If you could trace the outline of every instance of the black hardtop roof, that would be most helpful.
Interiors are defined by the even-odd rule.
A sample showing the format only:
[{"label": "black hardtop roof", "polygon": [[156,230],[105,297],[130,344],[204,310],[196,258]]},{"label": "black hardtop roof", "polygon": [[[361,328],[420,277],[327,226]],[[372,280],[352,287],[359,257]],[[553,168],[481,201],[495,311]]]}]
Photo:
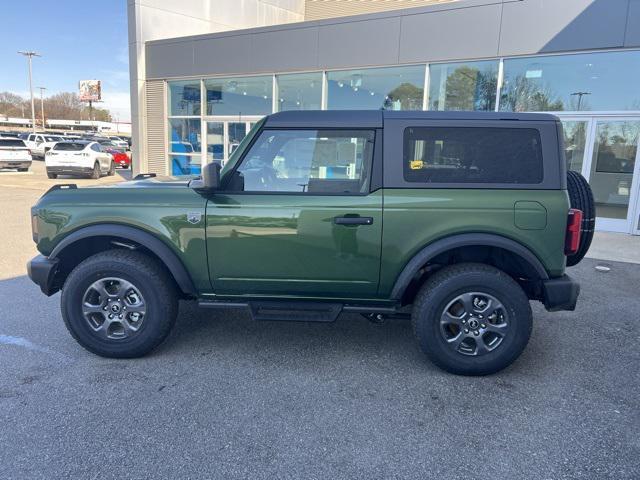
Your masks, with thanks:
[{"label": "black hardtop roof", "polygon": [[381,128],[385,119],[430,120],[509,120],[532,121],[558,121],[557,117],[551,114],[541,113],[480,112],[470,111],[402,111],[372,110],[310,110],[308,111],[287,111],[275,113],[267,116],[265,127],[303,127],[334,128],[338,127]]}]

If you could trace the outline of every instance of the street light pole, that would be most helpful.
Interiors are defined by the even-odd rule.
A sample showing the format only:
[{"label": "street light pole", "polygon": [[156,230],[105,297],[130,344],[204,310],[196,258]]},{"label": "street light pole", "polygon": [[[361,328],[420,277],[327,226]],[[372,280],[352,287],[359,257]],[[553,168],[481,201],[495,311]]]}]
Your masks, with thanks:
[{"label": "street light pole", "polygon": [[28,58],[29,75],[29,81],[31,102],[31,106],[32,116],[31,115],[32,122],[32,130],[35,134],[36,130],[35,119],[35,109],[33,89],[32,74],[32,57],[36,56],[41,58],[41,55],[33,51],[18,51],[18,53],[23,55]]},{"label": "street light pole", "polygon": [[569,94],[572,96],[578,96],[578,100],[577,111],[580,111],[581,109],[582,102],[583,96],[587,95],[591,95],[591,92],[581,91],[577,92],[576,92]]},{"label": "street light pole", "polygon": [[37,87],[40,89],[41,105],[41,110],[42,124],[43,130],[45,127],[45,117],[44,110],[43,93],[45,89],[46,91],[46,87]]}]

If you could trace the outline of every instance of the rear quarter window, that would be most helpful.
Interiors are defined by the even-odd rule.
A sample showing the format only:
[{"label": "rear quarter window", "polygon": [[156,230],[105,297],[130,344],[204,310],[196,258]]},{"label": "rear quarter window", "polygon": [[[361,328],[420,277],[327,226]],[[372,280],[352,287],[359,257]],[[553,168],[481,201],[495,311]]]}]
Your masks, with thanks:
[{"label": "rear quarter window", "polygon": [[455,184],[540,184],[543,180],[543,159],[540,132],[533,128],[467,127],[409,127],[404,130],[403,143],[403,173],[405,181],[412,183]]}]

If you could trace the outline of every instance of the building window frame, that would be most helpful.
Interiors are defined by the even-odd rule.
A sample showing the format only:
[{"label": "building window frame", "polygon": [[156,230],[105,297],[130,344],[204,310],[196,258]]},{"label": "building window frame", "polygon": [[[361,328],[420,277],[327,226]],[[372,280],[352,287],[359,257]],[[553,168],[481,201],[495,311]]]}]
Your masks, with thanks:
[{"label": "building window frame", "polygon": [[[500,112],[500,103],[504,82],[504,60],[549,57],[558,57],[574,55],[597,54],[624,52],[640,52],[640,48],[615,48],[596,50],[542,53],[525,55],[476,58],[451,59],[444,62],[416,62],[403,64],[355,66],[348,68],[322,69],[311,69],[228,75],[229,74],[167,77],[163,79],[165,84],[164,90],[166,110],[164,122],[166,134],[165,138],[169,139],[170,120],[183,118],[188,119],[199,119],[201,123],[201,147],[199,153],[187,154],[191,156],[200,156],[200,161],[203,166],[207,163],[206,138],[207,122],[211,121],[213,116],[217,119],[228,117],[229,121],[244,121],[234,116],[215,116],[207,115],[206,88],[206,80],[235,77],[257,77],[272,76],[272,95],[271,114],[278,111],[277,103],[279,96],[278,75],[285,75],[311,73],[320,73],[322,82],[321,89],[321,110],[328,110],[328,73],[355,69],[362,70],[397,67],[424,66],[425,70],[422,110],[429,111],[429,101],[431,77],[430,67],[435,64],[448,63],[469,63],[481,61],[498,61],[498,74],[496,92],[495,111]],[[181,115],[170,115],[169,95],[169,82],[196,80],[200,82],[201,100],[200,116]],[[559,111],[553,113],[563,117],[567,116],[571,117],[608,116],[640,116],[640,110],[585,111]],[[166,173],[171,174],[169,158],[172,154],[169,141],[165,141],[165,156],[167,163]],[[247,123],[255,121],[254,115],[248,115]]]}]

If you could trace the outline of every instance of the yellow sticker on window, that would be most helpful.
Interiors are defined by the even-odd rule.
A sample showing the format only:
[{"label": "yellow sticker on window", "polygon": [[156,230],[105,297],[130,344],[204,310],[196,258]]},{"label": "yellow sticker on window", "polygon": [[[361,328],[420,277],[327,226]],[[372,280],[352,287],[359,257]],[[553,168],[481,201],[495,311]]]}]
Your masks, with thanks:
[{"label": "yellow sticker on window", "polygon": [[410,162],[410,169],[413,170],[418,170],[423,168],[423,161],[421,160],[414,160]]}]

